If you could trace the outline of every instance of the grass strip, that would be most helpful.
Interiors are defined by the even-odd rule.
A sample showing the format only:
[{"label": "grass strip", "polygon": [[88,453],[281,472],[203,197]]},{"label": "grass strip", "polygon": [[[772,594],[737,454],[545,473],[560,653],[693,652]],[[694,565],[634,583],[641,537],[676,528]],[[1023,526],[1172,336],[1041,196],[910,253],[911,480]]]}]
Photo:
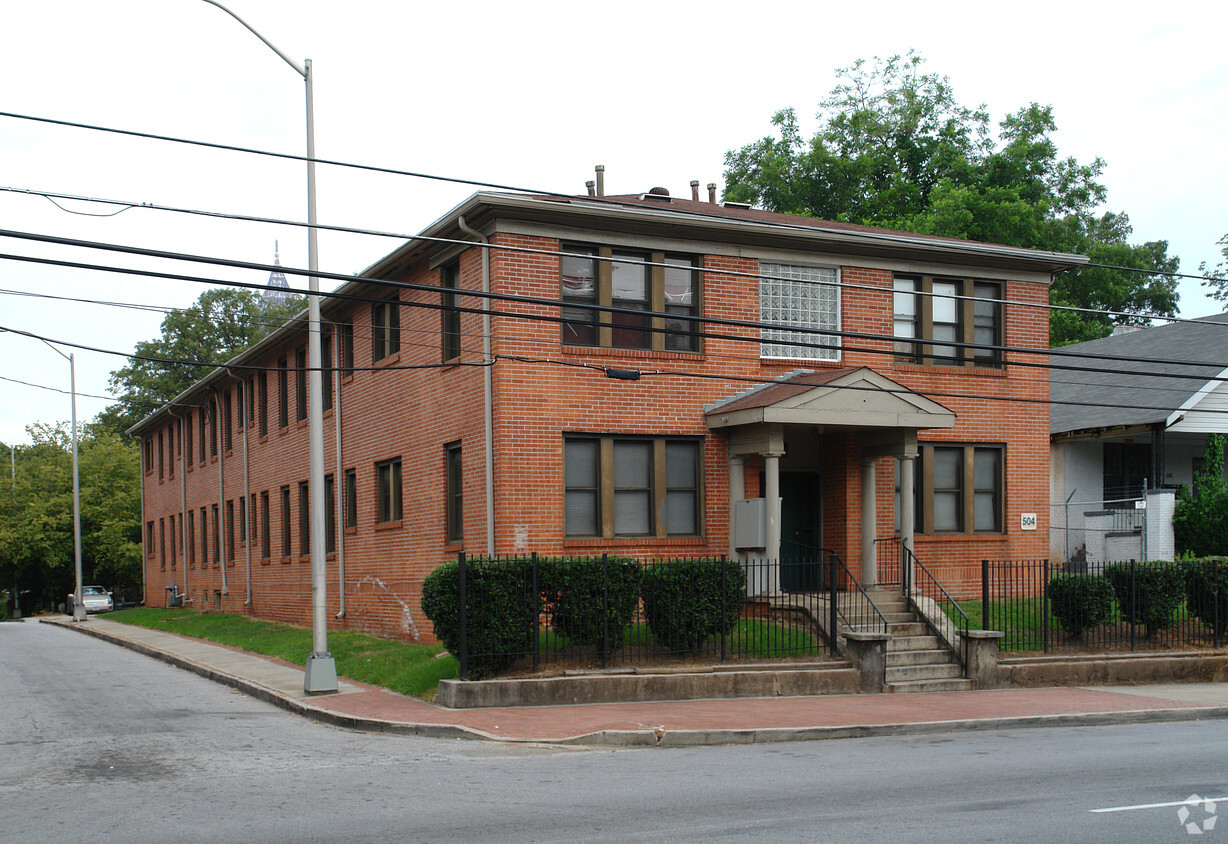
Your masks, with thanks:
[{"label": "grass strip", "polygon": [[[443,652],[442,646],[419,645],[383,639],[366,634],[345,630],[329,632],[328,643],[339,677],[379,686],[403,694],[429,700],[434,697],[440,680],[458,678],[458,661],[451,655],[436,656]],[[312,632],[309,628],[221,613],[203,614],[197,610],[144,607],[107,613],[107,620],[175,633],[241,649],[253,653],[282,659],[297,665],[304,665],[312,648]]]}]

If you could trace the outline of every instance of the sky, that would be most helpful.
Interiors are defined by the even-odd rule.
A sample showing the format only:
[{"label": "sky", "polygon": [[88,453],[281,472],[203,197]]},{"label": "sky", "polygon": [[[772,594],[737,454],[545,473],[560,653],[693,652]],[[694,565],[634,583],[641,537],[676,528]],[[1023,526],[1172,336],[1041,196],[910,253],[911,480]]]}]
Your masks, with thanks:
[{"label": "sky", "polygon": [[[685,197],[692,179],[722,185],[723,154],[771,133],[771,114],[792,105],[809,135],[817,105],[854,60],[919,51],[928,70],[947,76],[960,103],[985,106],[995,122],[1033,101],[1054,107],[1060,155],[1105,159],[1106,210],[1129,213],[1135,242],[1166,240],[1186,273],[1222,260],[1216,241],[1228,232],[1228,172],[1223,165],[1228,112],[1227,6],[1189,3],[909,3],[833,4],[818,2],[545,2],[433,4],[367,0],[226,0],[226,5],[297,63],[313,60],[317,157],[547,191],[582,193],[595,164],[605,164],[608,193],[640,193],[659,185]],[[305,95],[302,77],[233,18],[203,0],[42,0],[5,6],[0,54],[0,111],[300,155],[305,152]],[[300,222],[307,218],[304,163],[0,117],[0,189],[0,229],[270,264],[277,244],[283,266],[306,267],[306,230],[293,225],[215,219],[139,207],[142,203]],[[59,348],[74,355],[78,421],[89,420],[108,404],[108,378],[138,341],[156,338],[165,308],[189,306],[205,285],[0,259],[0,326],[112,352]],[[404,235],[417,233],[476,190],[468,185],[318,166],[318,222]],[[42,341],[0,332],[0,442],[28,443],[27,425],[69,420],[69,363]],[[262,284],[267,274],[46,244],[0,234],[0,253],[167,271]],[[401,243],[396,238],[321,232],[320,270],[348,275],[360,272]],[[1191,318],[1223,310],[1188,279],[1181,284],[1181,314]],[[119,208],[73,199],[54,204],[25,190],[125,201],[137,206],[108,217]],[[47,295],[144,306],[140,309],[49,299]]]}]

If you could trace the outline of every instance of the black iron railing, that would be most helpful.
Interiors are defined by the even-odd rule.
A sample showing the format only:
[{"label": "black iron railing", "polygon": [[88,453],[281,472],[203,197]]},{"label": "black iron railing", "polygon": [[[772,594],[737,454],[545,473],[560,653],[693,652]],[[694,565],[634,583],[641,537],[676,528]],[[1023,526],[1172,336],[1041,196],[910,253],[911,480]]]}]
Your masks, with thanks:
[{"label": "black iron railing", "polygon": [[902,547],[904,562],[902,567],[903,591],[913,609],[923,618],[954,654],[963,669],[967,670],[967,635],[969,628],[969,615],[907,547]]}]

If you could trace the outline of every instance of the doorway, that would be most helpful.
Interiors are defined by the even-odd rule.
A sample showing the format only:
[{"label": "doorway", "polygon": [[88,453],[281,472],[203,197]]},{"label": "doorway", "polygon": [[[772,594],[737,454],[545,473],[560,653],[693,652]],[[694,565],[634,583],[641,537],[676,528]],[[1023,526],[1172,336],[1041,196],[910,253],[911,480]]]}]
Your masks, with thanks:
[{"label": "doorway", "polygon": [[782,472],[780,476],[781,508],[781,522],[780,585],[784,592],[812,592],[825,588],[827,566],[822,545],[822,490],[821,477],[818,472]]}]

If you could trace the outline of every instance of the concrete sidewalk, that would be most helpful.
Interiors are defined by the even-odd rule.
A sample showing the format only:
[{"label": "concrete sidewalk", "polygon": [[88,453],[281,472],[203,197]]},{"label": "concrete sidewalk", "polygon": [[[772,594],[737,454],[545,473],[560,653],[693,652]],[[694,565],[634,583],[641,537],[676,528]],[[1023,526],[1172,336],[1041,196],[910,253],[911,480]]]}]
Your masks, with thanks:
[{"label": "concrete sidewalk", "polygon": [[76,624],[64,616],[40,621],[84,633],[160,659],[312,719],[347,728],[428,736],[520,742],[631,746],[689,746],[1072,725],[1096,725],[1228,717],[1228,683],[1182,684],[962,691],[914,694],[846,695],[595,704],[568,706],[448,709],[365,684],[342,682],[337,694],[308,695],[303,692],[303,667],[186,637],[92,617]]}]

